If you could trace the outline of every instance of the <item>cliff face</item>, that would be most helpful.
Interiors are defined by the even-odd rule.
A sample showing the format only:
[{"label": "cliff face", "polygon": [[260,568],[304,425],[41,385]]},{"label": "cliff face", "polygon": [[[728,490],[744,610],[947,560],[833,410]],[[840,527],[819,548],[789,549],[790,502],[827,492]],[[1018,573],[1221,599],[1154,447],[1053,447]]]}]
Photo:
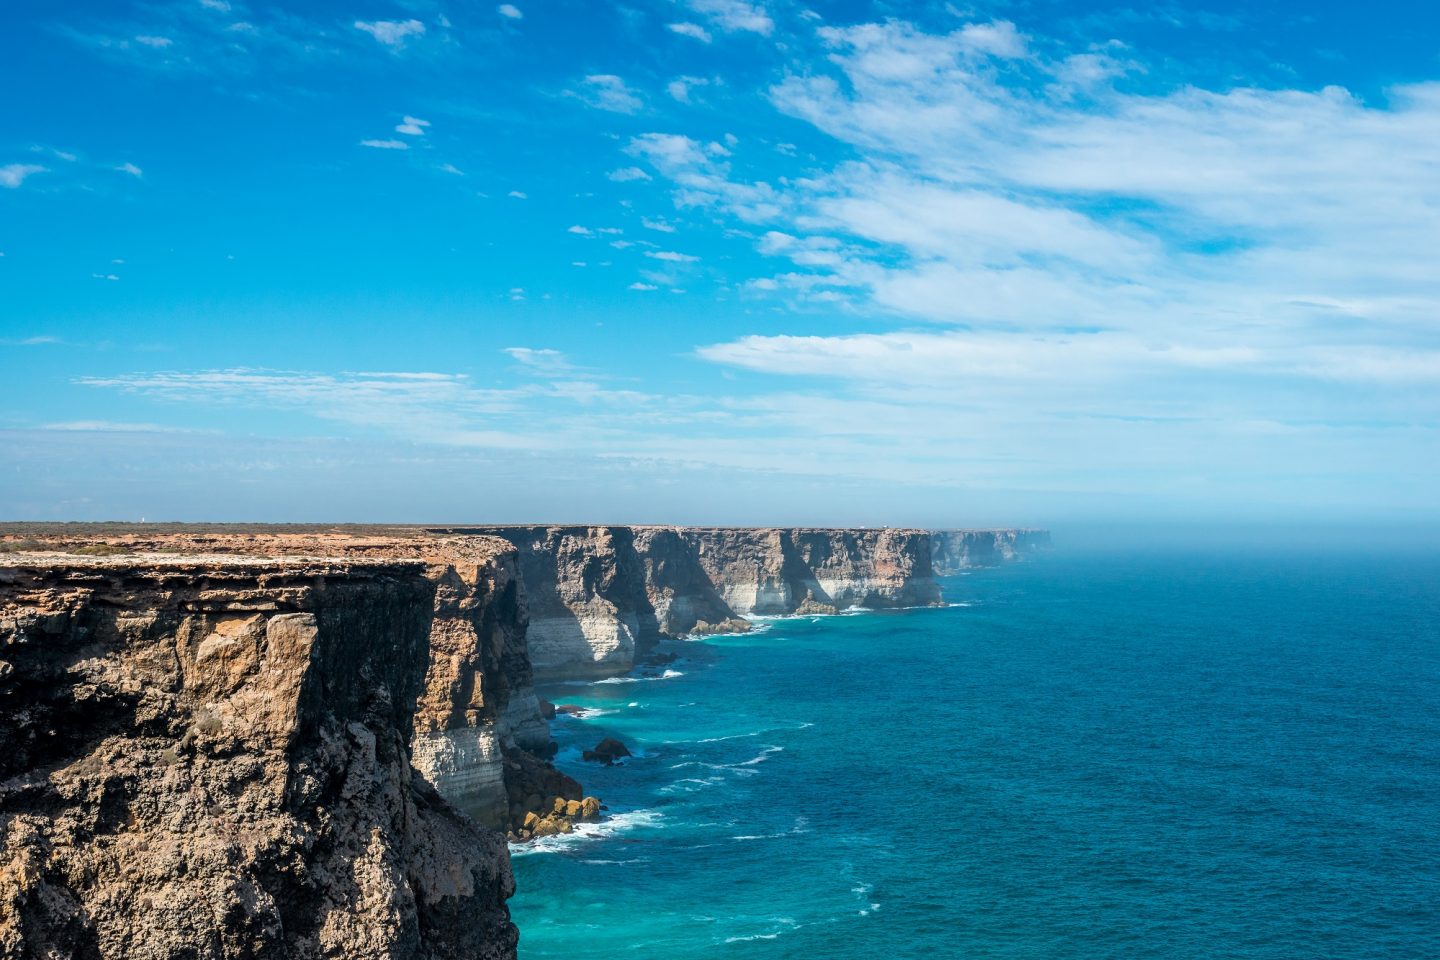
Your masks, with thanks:
[{"label": "cliff face", "polygon": [[735,615],[779,615],[810,611],[836,612],[849,606],[886,607],[938,604],[941,595],[933,579],[927,534],[917,530],[860,530],[711,528],[686,530],[686,535],[712,584]]},{"label": "cliff face", "polygon": [[503,841],[449,806],[410,766],[415,703],[431,695],[429,629],[441,593],[422,562],[211,557],[86,558],[30,558],[0,570],[0,905],[0,952],[7,956],[124,957],[513,957],[516,937],[504,904],[513,887]]},{"label": "cliff face", "polygon": [[599,527],[468,527],[435,533],[499,536],[515,546],[530,606],[529,651],[535,674],[545,680],[622,674],[634,666],[637,653],[661,639],[733,621],[743,615],[833,611],[853,605],[884,607],[936,604],[940,597],[931,572],[931,550],[927,533],[916,530],[825,530],[762,528]]},{"label": "cliff face", "polygon": [[542,677],[603,676],[624,672],[633,666],[637,638],[654,630],[644,584],[644,565],[636,553],[634,532],[625,527],[519,527],[456,531],[464,535],[492,534],[503,538],[518,550],[518,567],[527,592],[529,624],[527,638],[529,661],[536,675]]},{"label": "cliff face", "polygon": [[930,537],[934,572],[939,575],[952,574],[968,567],[989,566],[1011,561],[1024,554],[1049,546],[1051,541],[1049,531],[1032,529],[1003,529],[999,530],[954,530],[932,531]]},{"label": "cliff face", "polygon": [[[504,831],[520,826],[528,813],[549,811],[556,796],[579,800],[580,784],[555,772],[548,764],[549,728],[534,690],[527,642],[527,602],[516,550],[505,540],[481,536],[436,536],[415,528],[360,528],[345,532],[290,532],[219,527],[215,533],[126,533],[102,537],[82,527],[75,535],[45,537],[45,544],[57,549],[119,551],[137,554],[211,554],[229,557],[321,557],[414,562],[434,588],[425,679],[413,707],[412,763],[445,797],[484,826]],[[538,754],[533,759],[517,756],[517,751]]]}]

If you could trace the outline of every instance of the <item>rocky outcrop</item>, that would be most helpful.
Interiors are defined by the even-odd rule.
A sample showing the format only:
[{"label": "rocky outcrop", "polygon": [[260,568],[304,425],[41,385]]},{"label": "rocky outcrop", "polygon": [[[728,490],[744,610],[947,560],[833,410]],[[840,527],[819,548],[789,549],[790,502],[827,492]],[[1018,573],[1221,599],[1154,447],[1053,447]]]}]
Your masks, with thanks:
[{"label": "rocky outcrop", "polygon": [[516,547],[530,605],[529,652],[536,676],[543,679],[567,679],[615,675],[633,669],[639,653],[667,637],[748,627],[743,615],[830,613],[852,606],[887,607],[935,604],[941,599],[931,572],[929,536],[922,530],[854,530],[597,526],[501,527],[435,529],[435,534],[500,536]]},{"label": "rocky outcrop", "polygon": [[930,535],[933,569],[937,575],[950,575],[966,568],[989,566],[1012,561],[1023,555],[1050,546],[1051,540],[1049,531],[1034,529],[989,529],[985,530],[946,530],[932,531]]},{"label": "rocky outcrop", "polygon": [[[504,903],[513,888],[504,841],[455,809],[411,766],[410,742],[419,715],[434,727],[439,693],[431,673],[431,624],[439,608],[465,595],[465,583],[438,583],[425,561],[204,556],[88,558],[55,555],[13,558],[0,573],[0,943],[5,957],[514,957],[516,935]],[[460,698],[449,709],[485,716],[484,680],[478,705]],[[451,673],[458,688],[474,690],[463,663]]]}]

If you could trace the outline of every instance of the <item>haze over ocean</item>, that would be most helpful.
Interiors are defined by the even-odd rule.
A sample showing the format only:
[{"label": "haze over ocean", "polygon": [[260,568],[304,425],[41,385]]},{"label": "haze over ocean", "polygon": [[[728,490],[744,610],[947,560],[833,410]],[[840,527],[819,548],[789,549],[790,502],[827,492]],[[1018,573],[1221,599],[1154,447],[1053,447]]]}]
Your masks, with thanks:
[{"label": "haze over ocean", "polygon": [[[911,957],[1233,958],[1247,960],[1322,957],[1428,960],[1440,953],[1440,717],[1440,552],[1243,550],[1150,544],[1143,549],[1056,550],[1028,562],[946,579],[947,608],[773,621],[763,633],[671,645],[683,659],[640,679],[554,686],[545,695],[588,708],[587,717],[557,721],[561,766],[573,770],[619,814],[595,836],[542,841],[515,859],[521,958],[768,957]],[[620,735],[640,756],[608,771],[580,762],[576,753],[606,735]]]}]

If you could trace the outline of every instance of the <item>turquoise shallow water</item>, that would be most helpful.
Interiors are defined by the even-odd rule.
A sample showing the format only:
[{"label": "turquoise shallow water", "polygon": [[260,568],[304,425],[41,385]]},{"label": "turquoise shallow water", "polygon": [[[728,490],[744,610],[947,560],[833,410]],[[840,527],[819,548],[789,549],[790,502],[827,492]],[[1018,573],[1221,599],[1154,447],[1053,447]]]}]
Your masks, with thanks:
[{"label": "turquoise shallow water", "polygon": [[[1058,551],[1029,562],[946,580],[947,608],[772,622],[762,634],[669,645],[681,658],[664,677],[551,687],[542,695],[594,709],[590,717],[557,721],[560,761],[619,815],[594,836],[531,846],[514,859],[519,891],[512,902],[524,960],[717,957],[898,958],[1440,958],[1440,559],[1413,555],[1369,558],[1149,552],[1071,555]],[[626,740],[640,756],[608,771],[579,762],[578,750],[610,734]]]}]

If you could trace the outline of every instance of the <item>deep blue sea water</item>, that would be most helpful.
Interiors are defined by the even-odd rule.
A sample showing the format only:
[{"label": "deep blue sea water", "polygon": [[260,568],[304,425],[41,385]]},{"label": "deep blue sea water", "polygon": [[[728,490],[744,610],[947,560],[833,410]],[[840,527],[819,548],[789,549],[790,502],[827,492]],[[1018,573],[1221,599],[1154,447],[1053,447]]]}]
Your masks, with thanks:
[{"label": "deep blue sea water", "polygon": [[[1440,558],[1418,554],[1060,551],[1023,563],[947,579],[945,608],[770,622],[760,634],[668,645],[682,657],[667,677],[551,687],[541,695],[593,708],[591,716],[555,723],[561,763],[617,814],[593,836],[532,845],[514,859],[519,891],[511,903],[524,960],[648,958],[1182,958],[1435,960],[1440,957]],[[578,750],[610,734],[625,740],[640,756],[610,770],[579,762]]]}]

